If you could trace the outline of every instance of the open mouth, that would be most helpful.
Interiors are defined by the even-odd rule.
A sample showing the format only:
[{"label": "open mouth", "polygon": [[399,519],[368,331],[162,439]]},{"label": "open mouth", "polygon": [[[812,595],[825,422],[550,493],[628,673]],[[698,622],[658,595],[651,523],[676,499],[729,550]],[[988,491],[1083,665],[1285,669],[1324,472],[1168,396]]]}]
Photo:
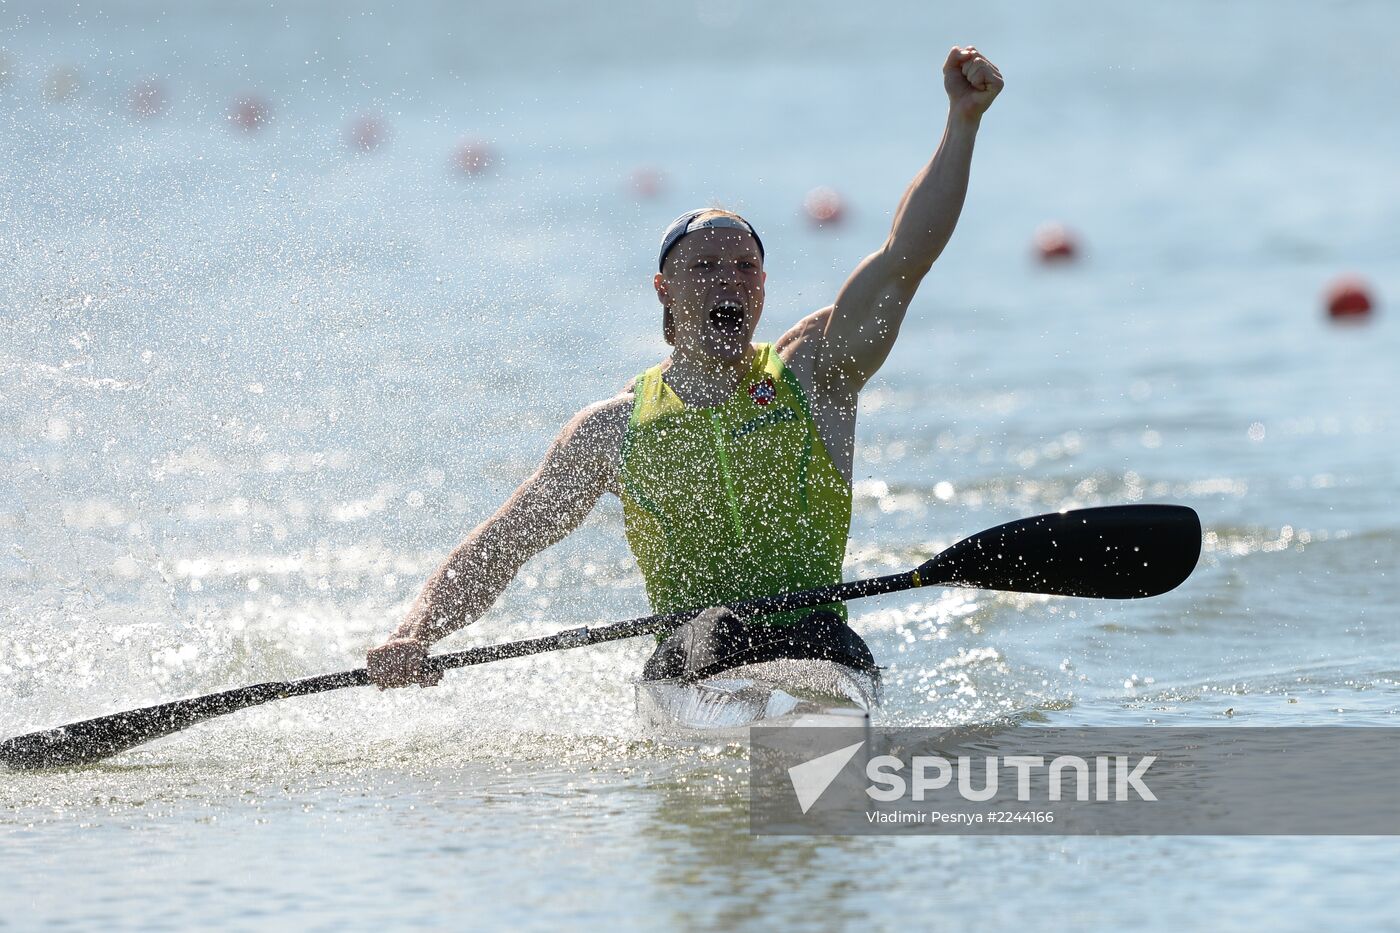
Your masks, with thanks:
[{"label": "open mouth", "polygon": [[721,332],[728,334],[737,334],[742,332],[744,321],[744,310],[742,305],[735,301],[720,301],[713,306],[709,314],[709,320],[712,327]]}]

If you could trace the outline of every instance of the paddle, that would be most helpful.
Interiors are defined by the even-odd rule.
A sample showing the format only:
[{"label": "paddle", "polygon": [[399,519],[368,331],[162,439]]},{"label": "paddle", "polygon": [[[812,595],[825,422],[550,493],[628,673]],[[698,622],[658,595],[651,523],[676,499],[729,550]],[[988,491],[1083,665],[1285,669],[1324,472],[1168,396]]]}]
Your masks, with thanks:
[{"label": "paddle", "polygon": [[[1186,579],[1195,567],[1201,548],[1201,526],[1196,512],[1184,506],[1136,505],[1086,509],[1027,518],[1004,524],[963,539],[911,571],[745,601],[729,607],[739,616],[747,617],[935,585],[951,585],[1032,593],[1118,599],[1147,597],[1170,591]],[[12,769],[33,769],[92,762],[207,719],[274,700],[371,683],[365,668],[286,682],[270,682],[95,718],[0,742],[0,761]],[[577,628],[550,636],[487,646],[433,657],[429,660],[443,670],[671,630],[701,611],[697,609],[634,619],[596,628]]]}]

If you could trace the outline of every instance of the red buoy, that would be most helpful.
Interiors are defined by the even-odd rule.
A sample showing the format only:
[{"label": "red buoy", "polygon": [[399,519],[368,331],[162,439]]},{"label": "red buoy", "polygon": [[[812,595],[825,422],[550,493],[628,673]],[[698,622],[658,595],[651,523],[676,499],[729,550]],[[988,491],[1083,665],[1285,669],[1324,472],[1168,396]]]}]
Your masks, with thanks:
[{"label": "red buoy", "polygon": [[461,143],[454,152],[453,163],[458,170],[469,175],[480,175],[490,170],[495,161],[495,155],[491,147],[483,142],[469,140]]},{"label": "red buoy", "polygon": [[236,100],[229,114],[229,119],[233,125],[245,131],[254,131],[262,128],[270,118],[270,108],[264,100],[256,96],[248,95]]},{"label": "red buoy", "polygon": [[1368,318],[1373,310],[1375,304],[1369,284],[1358,276],[1351,275],[1334,279],[1327,289],[1325,300],[1328,315],[1333,319],[1344,319],[1355,320]]},{"label": "red buoy", "polygon": [[664,177],[660,171],[650,167],[638,167],[631,172],[629,178],[629,188],[638,199],[650,199],[659,195],[664,185]]},{"label": "red buoy", "polygon": [[845,203],[839,192],[829,186],[819,186],[809,191],[803,200],[803,210],[812,226],[821,227],[839,224],[845,216]]},{"label": "red buoy", "polygon": [[383,119],[373,114],[364,114],[355,119],[347,128],[345,136],[347,146],[362,152],[372,151],[386,142],[388,137],[388,129]]},{"label": "red buoy", "polygon": [[1040,261],[1046,263],[1055,263],[1069,261],[1075,259],[1078,253],[1078,244],[1074,235],[1060,223],[1048,222],[1037,228],[1034,235],[1034,243],[1036,254]]}]

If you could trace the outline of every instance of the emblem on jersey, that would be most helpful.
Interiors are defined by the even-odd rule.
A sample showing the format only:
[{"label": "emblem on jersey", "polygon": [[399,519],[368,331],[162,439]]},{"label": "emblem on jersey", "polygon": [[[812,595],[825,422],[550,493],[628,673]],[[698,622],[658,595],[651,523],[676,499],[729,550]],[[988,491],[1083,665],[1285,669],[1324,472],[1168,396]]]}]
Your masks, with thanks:
[{"label": "emblem on jersey", "polygon": [[766,378],[761,381],[750,386],[748,392],[754,403],[760,407],[767,407],[776,397],[776,388],[771,378]]}]

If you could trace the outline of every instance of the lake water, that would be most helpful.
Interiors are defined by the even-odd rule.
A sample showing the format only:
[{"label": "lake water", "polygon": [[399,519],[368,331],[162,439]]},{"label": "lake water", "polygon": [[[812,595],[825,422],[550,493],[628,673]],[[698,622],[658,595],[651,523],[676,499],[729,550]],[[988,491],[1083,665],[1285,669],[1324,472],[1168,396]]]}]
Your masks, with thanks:
[{"label": "lake water", "polygon": [[[906,725],[1044,721],[1061,725],[1397,725],[1400,701],[1397,367],[1400,228],[1394,224],[1400,10],[1385,2],[1122,5],[742,4],[721,0],[674,5],[372,4],[6,4],[0,22],[0,531],[0,736],[215,689],[360,666],[443,555],[526,476],[564,420],[666,354],[650,279],[659,232],[681,210],[717,201],[749,216],[769,248],[764,340],[830,300],[851,267],[880,242],[903,187],[936,146],[947,104],[936,69],[952,43],[977,43],[1005,73],[1008,87],[984,122],[962,224],[914,303],[896,351],[862,400],[848,578],[896,571],[985,526],[1063,507],[1144,501],[1190,504],[1207,527],[1202,564],[1186,586],[1160,599],[1114,604],[957,591],[921,592],[851,604],[853,622],[888,669],[880,723]],[[634,641],[455,671],[434,691],[339,691],[242,712],[85,769],[0,776],[0,927],[140,928],[795,927],[950,925],[1255,929],[1393,928],[1395,841],[1381,838],[755,838],[749,835],[743,747],[673,745],[638,730],[631,690],[648,645]],[[646,614],[642,583],[621,536],[621,507],[607,500],[576,535],[530,563],[494,611],[443,651]],[[1382,304],[1370,323],[1338,328],[1320,310],[1327,281],[1348,270],[1367,276]],[[1032,261],[1032,231],[1049,219],[1079,231],[1082,260],[1051,269]],[[835,186],[849,204],[843,225],[811,229],[799,205],[816,185]],[[377,114],[388,140],[369,153],[346,147],[346,126]],[[257,95],[270,119],[250,132],[227,119],[239,95]],[[490,170],[468,177],[451,164],[464,139],[491,155]],[[133,114],[132,88],[153,77],[161,113]],[[661,173],[653,197],[632,190],[637,170]]]}]

